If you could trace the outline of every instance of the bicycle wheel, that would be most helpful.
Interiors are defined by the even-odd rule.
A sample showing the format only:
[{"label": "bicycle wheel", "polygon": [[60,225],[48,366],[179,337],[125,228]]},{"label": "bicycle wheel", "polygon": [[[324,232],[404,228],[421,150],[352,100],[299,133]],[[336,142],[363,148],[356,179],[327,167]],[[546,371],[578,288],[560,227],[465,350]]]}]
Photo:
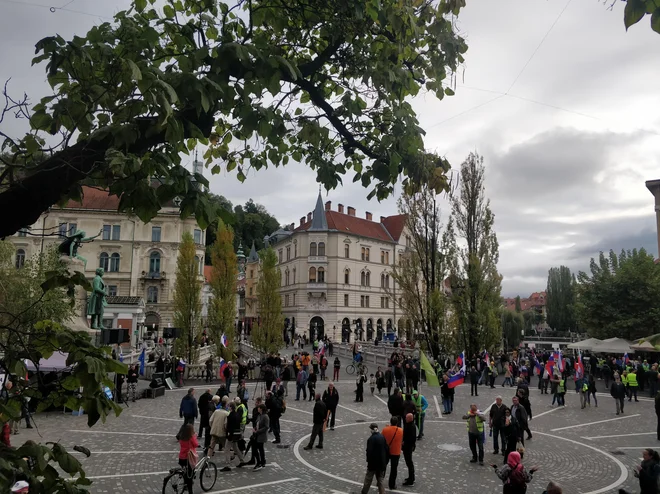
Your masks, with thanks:
[{"label": "bicycle wheel", "polygon": [[346,370],[347,374],[351,375],[355,373],[355,367],[353,364],[349,364],[346,368]]},{"label": "bicycle wheel", "polygon": [[212,461],[207,461],[205,465],[201,469],[199,473],[200,477],[200,485],[203,491],[207,492],[214,488],[217,478],[217,466]]},{"label": "bicycle wheel", "polygon": [[186,486],[184,476],[185,475],[181,470],[177,470],[167,476],[164,480],[162,494],[182,494],[186,490]]},{"label": "bicycle wheel", "polygon": [[367,366],[363,364],[362,367],[363,373],[364,375],[368,375],[368,370]]}]

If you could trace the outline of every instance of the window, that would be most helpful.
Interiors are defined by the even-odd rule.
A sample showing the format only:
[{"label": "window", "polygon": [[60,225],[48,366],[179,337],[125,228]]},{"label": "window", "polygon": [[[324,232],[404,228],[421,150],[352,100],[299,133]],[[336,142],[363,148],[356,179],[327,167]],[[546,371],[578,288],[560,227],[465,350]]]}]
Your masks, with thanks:
[{"label": "window", "polygon": [[403,298],[399,298],[399,306],[401,307],[403,306],[402,299]]},{"label": "window", "polygon": [[110,240],[111,238],[111,233],[112,229],[111,225],[103,225],[103,229],[102,238],[104,240]]},{"label": "window", "polygon": [[109,271],[109,255],[105,252],[100,253],[100,258],[99,267],[104,269],[104,271]]},{"label": "window", "polygon": [[380,285],[382,289],[385,285],[385,275],[383,274],[381,274],[381,285]]},{"label": "window", "polygon": [[361,296],[361,307],[366,308],[370,307],[369,306],[369,296]]},{"label": "window", "polygon": [[285,307],[288,307],[289,305],[289,295],[287,295],[289,294],[285,295]]},{"label": "window", "polygon": [[290,274],[288,270],[288,268],[285,272],[285,283],[284,281],[285,286],[288,286],[289,284],[290,278]]},{"label": "window", "polygon": [[286,249],[286,261],[288,261],[290,260],[291,250],[290,246],[289,245]]},{"label": "window", "polygon": [[349,306],[349,294],[344,294],[344,306],[347,307]]},{"label": "window", "polygon": [[120,268],[120,255],[117,253],[113,253],[110,257],[109,271],[112,272],[118,272]]},{"label": "window", "polygon": [[113,225],[112,228],[112,240],[113,240],[117,241],[120,240],[120,232],[121,228],[120,225]]},{"label": "window", "polygon": [[381,251],[381,264],[389,264],[389,251]]},{"label": "window", "polygon": [[69,223],[68,227],[68,231],[70,236],[75,234],[77,231],[77,224],[75,223]]},{"label": "window", "polygon": [[294,258],[298,257],[297,256],[297,244],[294,244]]},{"label": "window", "polygon": [[325,243],[323,242],[319,242],[318,247],[318,256],[325,256]]},{"label": "window", "polygon": [[389,298],[387,297],[381,297],[381,308],[389,308]]},{"label": "window", "polygon": [[362,271],[361,276],[361,286],[366,286],[366,287],[370,286],[370,273],[365,271]]},{"label": "window", "polygon": [[147,302],[150,303],[158,303],[158,288],[154,286],[149,286],[147,292]]},{"label": "window", "polygon": [[365,259],[368,263],[370,259],[370,249],[368,248],[366,248],[366,259]]},{"label": "window", "polygon": [[366,303],[365,307],[370,307],[370,298],[369,296],[365,296],[365,303]]},{"label": "window", "polygon": [[325,281],[324,273],[325,274],[324,268],[318,268],[318,277],[317,282],[320,283],[324,283]]},{"label": "window", "polygon": [[22,228],[17,232],[17,236],[20,237],[26,237],[27,235],[27,228]]},{"label": "window", "polygon": [[58,232],[60,237],[64,237],[67,235],[67,231],[68,227],[67,223],[60,223]]},{"label": "window", "polygon": [[363,309],[365,306],[365,296],[361,296],[360,299],[360,304]]},{"label": "window", "polygon": [[159,226],[153,226],[152,229],[152,242],[160,242],[161,240],[161,227]]},{"label": "window", "polygon": [[292,294],[292,305],[295,306],[296,304],[296,294],[294,294],[296,293]]},{"label": "window", "polygon": [[312,266],[309,270],[309,282],[311,283],[315,283],[316,281],[316,269],[313,267]]},{"label": "window", "polygon": [[202,242],[202,231],[199,229],[194,229],[193,233],[194,241],[197,244],[201,244]]},{"label": "window", "polygon": [[281,248],[278,252],[278,262],[281,264],[283,260],[283,251]]},{"label": "window", "polygon": [[160,271],[161,257],[159,252],[153,252],[150,254],[149,269],[149,273],[159,273]]},{"label": "window", "polygon": [[368,262],[369,260],[370,249],[365,247],[362,247],[361,250],[361,260],[364,261]]},{"label": "window", "polygon": [[382,274],[381,275],[381,288],[389,288],[389,275],[387,275],[384,273]]},{"label": "window", "polygon": [[252,296],[253,294],[253,287],[250,287],[249,290],[249,295]]},{"label": "window", "polygon": [[250,278],[253,278],[254,276],[254,271],[252,270],[250,270]]},{"label": "window", "polygon": [[195,263],[197,272],[196,273],[197,275],[201,275],[203,270],[202,269],[202,265],[201,260],[199,256],[195,256]]},{"label": "window", "polygon": [[16,252],[16,258],[15,265],[17,269],[19,269],[23,267],[25,262],[26,255],[25,250],[19,248]]},{"label": "window", "polygon": [[390,280],[389,275],[385,275],[385,287],[388,288],[390,287]]},{"label": "window", "polygon": [[296,282],[296,268],[293,268],[292,277],[292,284],[295,284]]},{"label": "window", "polygon": [[344,284],[350,284],[350,270],[348,269],[346,269],[344,273]]},{"label": "window", "polygon": [[312,256],[317,256],[317,245],[315,242],[311,242],[310,245],[310,250],[309,255]]},{"label": "window", "polygon": [[117,296],[117,286],[115,285],[109,285],[108,288],[108,296]]},{"label": "window", "polygon": [[348,259],[350,255],[350,248],[348,244],[345,244],[344,253],[345,258],[347,258]]}]

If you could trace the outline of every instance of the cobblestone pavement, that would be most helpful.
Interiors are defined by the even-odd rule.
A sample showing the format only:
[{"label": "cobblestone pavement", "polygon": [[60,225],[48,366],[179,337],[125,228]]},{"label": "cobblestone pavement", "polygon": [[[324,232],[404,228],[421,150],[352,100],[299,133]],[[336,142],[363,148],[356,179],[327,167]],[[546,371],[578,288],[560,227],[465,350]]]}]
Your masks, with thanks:
[{"label": "cobblestone pavement", "polygon": [[[535,437],[526,443],[525,464],[540,466],[528,490],[529,494],[542,492],[549,480],[559,481],[566,493],[616,493],[621,486],[635,493],[640,489],[631,471],[641,462],[641,449],[658,445],[653,401],[646,395],[637,402],[626,403],[625,416],[615,416],[614,400],[604,393],[599,394],[599,405],[580,410],[578,396],[573,390],[566,393],[566,408],[550,408],[551,398],[532,388],[531,399],[534,418],[530,424]],[[220,473],[213,492],[261,491],[303,494],[334,494],[359,492],[366,468],[365,451],[369,423],[378,422],[383,426],[388,419],[385,392],[371,396],[368,389],[363,403],[354,403],[354,384],[342,374],[339,384],[340,406],[336,431],[327,431],[323,450],[303,451],[310,434],[313,402],[295,401],[290,384],[287,413],[281,419],[283,448],[267,443],[266,454],[267,468],[259,471],[233,468],[230,472]],[[167,391],[164,398],[129,403],[121,415],[91,429],[87,428],[85,418],[59,413],[42,414],[34,418],[39,430],[22,430],[11,439],[15,445],[25,440],[58,441],[69,448],[79,443],[93,451],[90,459],[79,455],[89,477],[95,480],[90,491],[98,493],[152,494],[162,492],[162,481],[169,468],[177,465],[178,444],[174,437],[179,427],[178,407],[185,390]],[[433,398],[440,400],[439,389],[426,388],[422,390],[429,402],[424,439],[420,441],[414,454],[417,483],[411,488],[400,487],[398,492],[471,494],[501,492],[501,484],[490,467],[471,464],[465,425],[459,418],[474,400],[483,411],[501,394],[508,405],[514,393],[512,388],[479,386],[479,397],[469,397],[469,384],[457,388],[454,414],[441,416]],[[486,464],[501,462],[501,456],[492,455],[492,439],[486,449]],[[398,485],[407,477],[407,470],[402,458],[399,468]],[[206,388],[202,383],[196,385],[198,396]],[[253,396],[254,385],[249,385],[249,391]],[[202,492],[197,483],[195,492]]]}]

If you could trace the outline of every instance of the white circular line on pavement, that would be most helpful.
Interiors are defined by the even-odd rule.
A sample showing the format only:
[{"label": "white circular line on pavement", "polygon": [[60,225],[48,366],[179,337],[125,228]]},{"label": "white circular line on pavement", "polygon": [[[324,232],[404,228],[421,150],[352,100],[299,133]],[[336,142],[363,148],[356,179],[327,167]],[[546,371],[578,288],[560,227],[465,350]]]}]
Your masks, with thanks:
[{"label": "white circular line on pavement", "polygon": [[[581,493],[584,494],[599,494],[613,490],[625,482],[628,477],[628,472],[626,466],[618,459],[609,453],[593,446],[560,436],[542,432],[536,431],[533,433],[569,442],[584,447],[588,448],[601,454],[613,461],[620,468],[620,476],[615,482],[605,487],[592,491]],[[297,441],[293,448],[293,452],[297,460],[309,468],[321,474],[333,479],[361,486],[364,485],[362,483],[341,477],[327,472],[311,464],[303,458],[299,450],[303,441],[308,440],[311,434],[306,434]],[[462,422],[439,420],[425,420],[425,422],[449,424],[455,424],[466,425]],[[337,425],[336,429],[345,427],[358,426],[365,426],[364,423]],[[407,494],[414,494],[407,491],[399,491],[393,490],[392,492],[397,492]],[[388,421],[378,420],[375,423],[389,423]]]}]

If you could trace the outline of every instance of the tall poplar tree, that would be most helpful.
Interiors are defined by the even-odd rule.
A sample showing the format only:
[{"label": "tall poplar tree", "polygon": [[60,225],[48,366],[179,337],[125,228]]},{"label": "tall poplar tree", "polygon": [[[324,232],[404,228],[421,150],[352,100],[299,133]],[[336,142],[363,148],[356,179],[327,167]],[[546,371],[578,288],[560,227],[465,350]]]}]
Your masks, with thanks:
[{"label": "tall poplar tree", "polygon": [[546,301],[547,321],[549,326],[553,329],[559,331],[575,331],[577,327],[575,315],[576,289],[576,282],[575,277],[571,272],[569,268],[565,266],[549,269],[546,293]]},{"label": "tall poplar tree", "polygon": [[174,326],[180,329],[180,335],[175,341],[174,349],[178,356],[183,356],[189,364],[196,362],[198,354],[198,348],[195,343],[201,327],[201,282],[199,278],[199,262],[195,259],[196,249],[192,235],[187,231],[183,235],[178,254],[173,304],[174,310]]},{"label": "tall poplar tree", "polygon": [[[209,302],[209,329],[215,343],[217,355],[227,356],[226,353],[232,354],[235,336],[236,300],[237,258],[233,248],[234,234],[232,229],[219,219],[216,239],[210,249],[212,266],[210,280],[209,280],[212,296]],[[223,333],[228,339],[227,350],[219,343]]]},{"label": "tall poplar tree", "polygon": [[277,255],[271,246],[259,252],[260,262],[260,271],[257,289],[258,324],[252,330],[251,337],[253,345],[258,349],[266,353],[275,352],[281,349],[284,343],[283,336],[284,320],[282,314],[282,303],[279,291],[281,280],[280,271],[277,267]]},{"label": "tall poplar tree", "polygon": [[457,193],[452,201],[452,213],[445,233],[450,256],[452,291],[452,301],[458,328],[458,344],[467,350],[470,356],[486,348],[491,349],[501,341],[502,327],[499,312],[501,305],[501,276],[496,269],[499,256],[498,243],[494,228],[494,216],[490,208],[490,203],[485,194],[485,171],[482,157],[471,152],[460,168],[460,181]]}]

